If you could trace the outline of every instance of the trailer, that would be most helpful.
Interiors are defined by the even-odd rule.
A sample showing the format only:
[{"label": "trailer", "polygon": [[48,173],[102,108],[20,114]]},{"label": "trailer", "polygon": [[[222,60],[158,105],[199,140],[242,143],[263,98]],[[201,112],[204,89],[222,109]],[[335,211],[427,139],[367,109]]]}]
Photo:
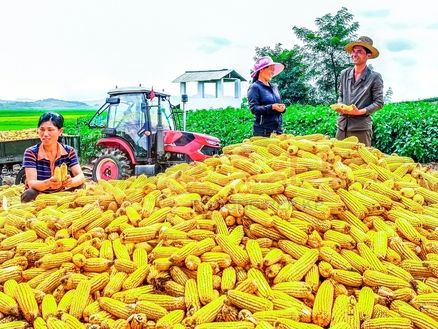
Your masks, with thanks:
[{"label": "trailer", "polygon": [[[22,163],[25,149],[40,142],[40,138],[26,138],[28,139],[0,141],[0,185],[7,184],[17,184],[24,183],[25,177],[24,172],[24,168],[22,168]],[[79,157],[80,143],[80,135],[66,135],[61,137],[60,142],[67,145],[74,147]]]}]

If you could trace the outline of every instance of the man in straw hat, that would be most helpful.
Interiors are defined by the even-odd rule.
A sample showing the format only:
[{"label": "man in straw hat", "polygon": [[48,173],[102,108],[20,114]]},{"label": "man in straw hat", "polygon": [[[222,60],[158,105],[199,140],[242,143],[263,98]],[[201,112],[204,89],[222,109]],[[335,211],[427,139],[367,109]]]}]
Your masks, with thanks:
[{"label": "man in straw hat", "polygon": [[271,57],[265,56],[258,59],[255,63],[251,76],[253,79],[252,83],[248,91],[248,100],[251,112],[254,114],[253,133],[254,136],[262,136],[266,137],[273,133],[282,134],[282,115],[285,111],[285,104],[282,103],[280,94],[276,85],[270,82],[272,78],[280,73],[285,69],[283,64],[274,62]]},{"label": "man in straw hat", "polygon": [[373,133],[371,114],[382,107],[384,103],[383,96],[383,81],[380,74],[371,70],[367,65],[367,60],[375,58],[379,56],[379,52],[373,45],[372,39],[363,35],[358,40],[348,43],[344,48],[351,56],[354,67],[343,70],[340,75],[340,85],[338,102],[348,105],[352,105],[353,110],[349,111],[341,109],[337,111],[340,113],[337,122],[337,131],[336,138],[341,140],[350,136],[356,136],[360,142],[370,147]]}]

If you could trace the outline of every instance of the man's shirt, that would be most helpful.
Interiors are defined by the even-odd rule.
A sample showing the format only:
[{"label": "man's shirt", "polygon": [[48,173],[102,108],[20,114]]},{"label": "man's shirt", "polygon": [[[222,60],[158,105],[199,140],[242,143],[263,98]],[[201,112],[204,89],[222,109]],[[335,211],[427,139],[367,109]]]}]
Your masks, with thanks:
[{"label": "man's shirt", "polygon": [[340,85],[338,102],[348,105],[354,104],[359,109],[366,109],[367,113],[361,116],[339,115],[337,122],[337,127],[341,130],[355,131],[368,130],[372,129],[372,120],[370,115],[384,105],[383,92],[383,81],[381,75],[378,73],[373,71],[367,67],[361,75],[359,79],[355,82],[354,73],[354,67],[343,70],[340,75]]}]

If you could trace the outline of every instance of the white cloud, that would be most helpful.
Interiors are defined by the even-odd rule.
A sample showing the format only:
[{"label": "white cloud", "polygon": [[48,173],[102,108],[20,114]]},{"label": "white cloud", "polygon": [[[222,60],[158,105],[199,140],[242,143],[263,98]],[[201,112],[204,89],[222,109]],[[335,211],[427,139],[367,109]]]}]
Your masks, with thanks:
[{"label": "white cloud", "polygon": [[[293,25],[315,29],[315,19],[329,13],[334,14],[344,5],[354,16],[354,20],[360,23],[359,35],[368,35],[373,38],[375,46],[381,51],[381,56],[372,62],[374,69],[382,74],[386,87],[392,87],[395,101],[437,96],[436,88],[429,81],[432,73],[437,73],[437,64],[433,58],[438,46],[432,42],[436,37],[436,20],[431,1],[423,1],[421,10],[416,10],[412,2],[371,0],[365,2],[308,0],[304,2],[296,0],[273,0],[269,2],[258,0],[224,0],[215,2],[199,0],[172,1],[164,0],[158,2],[135,0],[78,0],[74,1],[46,0],[16,0],[2,3],[2,18],[0,22],[0,30],[4,31],[0,45],[0,99],[30,98],[95,99],[104,98],[107,90],[117,85],[136,85],[153,86],[158,90],[165,89],[175,95],[179,93],[179,86],[170,82],[186,70],[233,68],[248,79],[256,47],[273,46],[277,43],[282,43],[284,47],[291,47],[298,42],[292,30]],[[398,41],[404,50],[394,53],[388,45]]]}]

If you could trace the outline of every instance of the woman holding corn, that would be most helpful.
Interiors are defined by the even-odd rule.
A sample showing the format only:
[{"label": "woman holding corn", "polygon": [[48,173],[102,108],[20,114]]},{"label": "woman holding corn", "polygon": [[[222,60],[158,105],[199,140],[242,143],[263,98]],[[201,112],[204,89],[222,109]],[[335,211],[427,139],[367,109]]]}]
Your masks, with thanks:
[{"label": "woman holding corn", "polygon": [[[78,157],[76,151],[70,146],[59,143],[58,140],[63,132],[64,119],[62,115],[52,112],[46,112],[39,118],[38,125],[38,134],[41,142],[33,146],[26,149],[24,153],[23,166],[25,169],[25,178],[26,176],[25,190],[21,197],[21,202],[28,202],[34,200],[40,192],[49,193],[79,187],[84,183],[85,178],[79,163]],[[64,167],[64,172],[60,173],[61,166]]]},{"label": "woman holding corn", "polygon": [[270,82],[272,78],[282,72],[284,68],[283,64],[273,62],[272,57],[266,56],[258,59],[254,65],[253,71],[251,75],[253,82],[248,91],[248,99],[250,110],[254,114],[253,135],[266,137],[270,136],[272,132],[279,134],[283,133],[282,126],[282,115],[285,111],[285,104],[282,103],[279,91],[276,85]]}]

